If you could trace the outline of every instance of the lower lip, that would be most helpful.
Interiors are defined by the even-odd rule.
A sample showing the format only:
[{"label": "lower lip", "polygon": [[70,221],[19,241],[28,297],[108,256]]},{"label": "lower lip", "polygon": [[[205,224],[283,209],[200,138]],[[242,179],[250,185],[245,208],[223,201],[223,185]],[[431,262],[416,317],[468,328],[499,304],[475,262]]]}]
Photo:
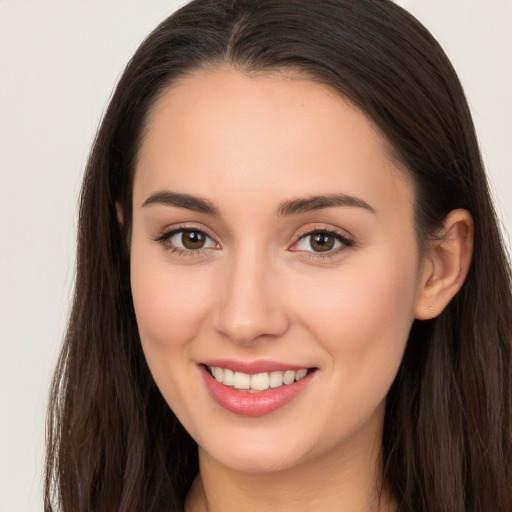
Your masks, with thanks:
[{"label": "lower lip", "polygon": [[214,379],[208,370],[204,365],[199,365],[199,367],[208,390],[215,401],[221,406],[228,411],[239,415],[255,417],[268,414],[282,407],[288,403],[301,393],[309,383],[314,372],[310,371],[305,377],[291,384],[256,392],[239,391],[232,387],[225,386]]}]

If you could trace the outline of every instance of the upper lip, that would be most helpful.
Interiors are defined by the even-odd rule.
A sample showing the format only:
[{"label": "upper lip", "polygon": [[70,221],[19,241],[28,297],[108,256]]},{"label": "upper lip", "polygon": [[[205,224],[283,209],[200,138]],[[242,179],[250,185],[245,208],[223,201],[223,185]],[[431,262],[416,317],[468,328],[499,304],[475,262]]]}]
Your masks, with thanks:
[{"label": "upper lip", "polygon": [[201,361],[201,364],[212,367],[219,367],[225,369],[229,369],[235,372],[245,373],[250,375],[260,373],[278,371],[294,370],[295,371],[310,368],[306,365],[300,365],[276,361],[268,360],[244,361],[238,360],[217,359],[211,360]]}]

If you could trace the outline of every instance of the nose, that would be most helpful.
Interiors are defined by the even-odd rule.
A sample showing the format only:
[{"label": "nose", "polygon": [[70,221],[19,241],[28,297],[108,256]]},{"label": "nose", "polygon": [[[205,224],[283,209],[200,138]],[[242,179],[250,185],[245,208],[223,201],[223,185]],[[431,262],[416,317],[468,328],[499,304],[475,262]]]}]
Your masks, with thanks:
[{"label": "nose", "polygon": [[248,343],[259,339],[279,337],[285,333],[289,326],[289,321],[280,287],[280,282],[277,275],[265,261],[264,257],[259,257],[254,253],[248,257],[239,257],[226,268],[219,300],[215,317],[215,329],[237,343]]}]

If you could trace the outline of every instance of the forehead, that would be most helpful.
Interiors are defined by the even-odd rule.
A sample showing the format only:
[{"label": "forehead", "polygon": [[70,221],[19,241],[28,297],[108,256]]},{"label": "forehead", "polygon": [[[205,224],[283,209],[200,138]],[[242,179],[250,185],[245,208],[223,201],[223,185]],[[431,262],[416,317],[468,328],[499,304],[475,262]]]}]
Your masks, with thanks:
[{"label": "forehead", "polygon": [[200,70],[181,79],[162,94],[149,114],[137,161],[134,194],[141,200],[155,189],[168,187],[205,196],[219,188],[242,190],[248,187],[255,193],[270,197],[287,195],[321,194],[336,191],[366,195],[379,203],[383,198],[395,202],[397,193],[412,203],[412,190],[407,173],[401,169],[392,157],[382,134],[365,114],[332,88],[296,74],[282,72],[248,75],[230,68],[215,70]]}]

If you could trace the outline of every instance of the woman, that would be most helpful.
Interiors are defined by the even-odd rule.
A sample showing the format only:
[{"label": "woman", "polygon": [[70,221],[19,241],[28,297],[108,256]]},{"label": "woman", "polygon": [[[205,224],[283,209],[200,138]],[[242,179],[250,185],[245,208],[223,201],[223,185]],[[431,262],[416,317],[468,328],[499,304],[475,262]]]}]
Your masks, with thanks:
[{"label": "woman", "polygon": [[45,509],[52,510],[53,495],[64,511],[272,510],[431,511],[508,511],[512,509],[511,347],[512,305],[509,268],[503,250],[469,111],[459,81],[441,48],[416,20],[388,0],[194,0],[166,20],[144,41],[122,76],[94,143],[82,189],[75,301],[52,392]]}]

